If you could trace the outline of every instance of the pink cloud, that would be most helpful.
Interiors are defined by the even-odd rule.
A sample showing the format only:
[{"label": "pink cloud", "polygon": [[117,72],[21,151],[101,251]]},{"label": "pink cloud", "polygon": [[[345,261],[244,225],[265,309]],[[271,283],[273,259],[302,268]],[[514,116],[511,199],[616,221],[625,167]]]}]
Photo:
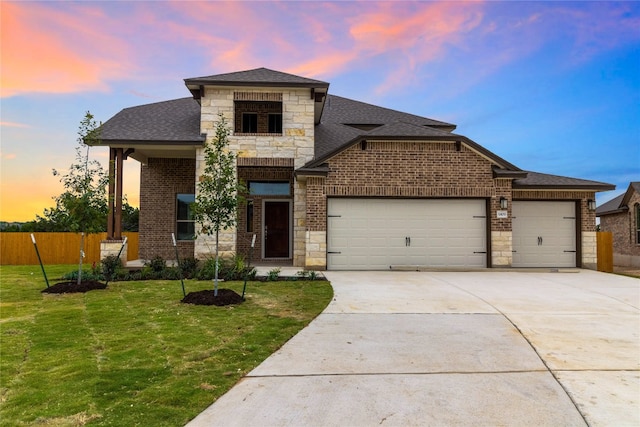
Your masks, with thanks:
[{"label": "pink cloud", "polygon": [[0,126],[4,127],[23,128],[29,128],[30,126],[26,124],[21,123],[4,121],[0,121]]},{"label": "pink cloud", "polygon": [[2,75],[1,79],[2,97],[33,92],[56,93],[67,93],[91,90],[108,91],[108,80],[125,76],[135,68],[129,58],[127,45],[112,34],[115,24],[101,10],[88,3],[83,5],[68,3],[69,8],[54,8],[49,4],[4,2],[2,8]]}]

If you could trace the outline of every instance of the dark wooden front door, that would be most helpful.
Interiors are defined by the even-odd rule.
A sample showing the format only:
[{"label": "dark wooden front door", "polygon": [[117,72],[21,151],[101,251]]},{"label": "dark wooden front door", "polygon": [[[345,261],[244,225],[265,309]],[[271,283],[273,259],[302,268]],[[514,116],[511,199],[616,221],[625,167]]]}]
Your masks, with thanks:
[{"label": "dark wooden front door", "polygon": [[289,234],[290,230],[290,201],[264,201],[264,227],[263,231],[264,247],[264,254],[265,258],[288,258],[290,253],[290,238]]}]

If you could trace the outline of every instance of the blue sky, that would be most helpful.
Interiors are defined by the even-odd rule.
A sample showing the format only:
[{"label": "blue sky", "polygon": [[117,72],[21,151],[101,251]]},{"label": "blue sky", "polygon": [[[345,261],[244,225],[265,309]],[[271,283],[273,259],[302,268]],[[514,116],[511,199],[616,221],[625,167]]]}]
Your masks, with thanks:
[{"label": "blue sky", "polygon": [[[63,190],[51,169],[65,170],[74,159],[78,125],[87,110],[104,122],[125,107],[190,96],[182,79],[263,67],[328,81],[330,93],[457,124],[457,131],[523,169],[616,184],[617,190],[598,194],[599,204],[625,191],[630,181],[640,181],[640,2],[196,2],[145,1],[99,2],[2,2],[0,114],[0,221],[28,221],[53,204],[52,198]],[[139,163],[128,159],[125,171],[125,192],[133,205],[138,203]],[[93,157],[107,163],[107,148],[91,150]]]}]

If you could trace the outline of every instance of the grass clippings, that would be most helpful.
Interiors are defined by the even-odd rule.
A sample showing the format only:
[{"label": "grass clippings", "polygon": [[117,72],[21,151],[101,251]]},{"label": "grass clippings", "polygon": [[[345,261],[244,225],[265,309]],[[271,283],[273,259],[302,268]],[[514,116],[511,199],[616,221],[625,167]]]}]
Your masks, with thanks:
[{"label": "grass clippings", "polygon": [[[0,271],[0,426],[58,425],[63,426],[182,426],[202,411],[319,314],[332,298],[332,289],[327,281],[279,282],[251,282],[244,303],[221,307],[184,304],[180,281],[111,282],[107,289],[83,293],[57,294],[40,293],[45,284],[37,266],[1,266]],[[212,289],[212,281],[188,281],[184,284],[189,292]],[[61,277],[71,266],[47,266],[49,277]],[[225,282],[225,287],[240,293],[243,282]]]}]

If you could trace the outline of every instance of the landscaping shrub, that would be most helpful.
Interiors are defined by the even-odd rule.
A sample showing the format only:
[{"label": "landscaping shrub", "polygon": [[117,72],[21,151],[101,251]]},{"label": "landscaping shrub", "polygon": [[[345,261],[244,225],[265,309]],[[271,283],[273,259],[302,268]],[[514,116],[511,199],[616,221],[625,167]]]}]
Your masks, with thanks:
[{"label": "landscaping shrub", "polygon": [[144,263],[145,266],[150,268],[152,272],[158,273],[162,272],[166,267],[166,263],[164,259],[160,256],[157,256]]},{"label": "landscaping shrub", "polygon": [[[236,254],[231,259],[220,259],[219,272],[218,277],[223,280],[227,281],[238,280],[243,280],[246,273],[248,280],[255,280],[256,272],[255,268],[245,266],[244,258],[240,255]],[[208,258],[203,264],[196,276],[200,280],[213,280],[215,276],[215,258]]]},{"label": "landscaping shrub", "polygon": [[115,255],[109,255],[101,260],[101,272],[104,280],[111,281],[115,279],[120,272],[124,271],[121,260]]},{"label": "landscaping shrub", "polygon": [[183,275],[183,278],[188,279],[196,277],[198,272],[198,268],[199,260],[194,257],[189,257],[180,260],[179,264]]}]

